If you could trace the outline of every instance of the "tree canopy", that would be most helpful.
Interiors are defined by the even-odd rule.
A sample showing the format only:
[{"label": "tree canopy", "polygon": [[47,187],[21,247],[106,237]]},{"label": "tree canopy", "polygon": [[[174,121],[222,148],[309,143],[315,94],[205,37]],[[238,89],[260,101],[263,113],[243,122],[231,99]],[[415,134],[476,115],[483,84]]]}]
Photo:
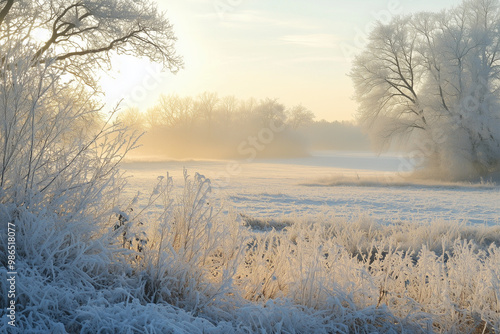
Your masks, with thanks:
[{"label": "tree canopy", "polygon": [[499,169],[500,159],[500,8],[498,0],[466,0],[457,7],[437,13],[420,13],[394,18],[387,24],[380,24],[371,32],[368,44],[361,54],[356,57],[350,74],[354,83],[356,99],[359,103],[358,119],[380,143],[387,144],[403,138],[409,141],[422,157],[426,167],[435,167],[445,176],[457,178],[468,178],[480,175],[486,175]]},{"label": "tree canopy", "polygon": [[24,48],[29,48],[32,53],[32,63],[50,63],[64,68],[67,73],[71,73],[84,80],[88,84],[95,85],[92,75],[99,69],[109,69],[111,65],[111,55],[122,54],[148,58],[149,60],[163,64],[164,68],[175,72],[183,66],[182,60],[175,52],[174,45],[176,40],[172,26],[152,1],[144,0],[74,0],[70,1],[59,0],[30,1],[26,0],[2,0],[0,4],[0,43],[4,45],[22,44]]}]

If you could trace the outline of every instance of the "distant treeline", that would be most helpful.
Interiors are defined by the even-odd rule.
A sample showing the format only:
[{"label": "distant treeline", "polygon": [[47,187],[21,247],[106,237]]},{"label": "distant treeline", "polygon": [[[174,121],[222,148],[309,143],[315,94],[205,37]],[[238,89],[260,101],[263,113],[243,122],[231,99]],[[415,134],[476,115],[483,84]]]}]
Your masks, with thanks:
[{"label": "distant treeline", "polygon": [[194,98],[175,95],[162,95],[156,105],[144,112],[136,108],[127,109],[120,113],[119,120],[135,130],[146,133],[141,140],[142,146],[136,151],[136,155],[141,155],[170,158],[227,158],[252,160],[258,158],[307,156],[312,150],[369,150],[368,140],[357,125],[347,122],[315,121],[315,114],[302,105],[287,107],[274,99],[266,98],[259,101],[253,98],[245,100],[238,99],[233,96],[220,97],[215,93],[204,93]]}]

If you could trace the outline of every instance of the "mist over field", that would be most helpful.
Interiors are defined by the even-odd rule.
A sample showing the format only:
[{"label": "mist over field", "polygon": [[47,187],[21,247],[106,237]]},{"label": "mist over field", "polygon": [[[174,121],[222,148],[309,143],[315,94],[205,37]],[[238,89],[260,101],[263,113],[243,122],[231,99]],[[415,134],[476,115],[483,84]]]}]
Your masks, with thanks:
[{"label": "mist over field", "polygon": [[139,143],[143,145],[129,154],[129,159],[143,160],[194,159],[226,159],[251,160],[267,158],[290,158],[307,156],[318,150],[347,150],[370,151],[370,145],[367,136],[363,134],[361,128],[350,122],[339,122],[315,121],[315,114],[302,105],[290,107],[283,105],[276,99],[257,99],[239,100],[232,96],[220,97],[215,93],[206,92],[196,97],[181,97],[174,95],[163,95],[155,106],[142,112],[138,109],[127,109],[118,115],[118,119],[137,131],[145,133]]}]

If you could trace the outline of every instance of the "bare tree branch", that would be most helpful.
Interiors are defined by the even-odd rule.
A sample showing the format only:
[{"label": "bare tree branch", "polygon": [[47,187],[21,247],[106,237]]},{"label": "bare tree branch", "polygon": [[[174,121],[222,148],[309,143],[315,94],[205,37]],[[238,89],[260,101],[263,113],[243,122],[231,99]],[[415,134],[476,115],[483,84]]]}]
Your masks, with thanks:
[{"label": "bare tree branch", "polygon": [[[61,55],[57,56],[54,60],[58,61],[67,59],[71,57],[88,55],[89,54],[95,54],[112,50],[117,46],[127,42],[130,39],[136,36],[140,31],[133,31],[127,35],[120,38],[116,39],[111,42],[106,46],[100,48],[71,52]],[[44,60],[40,60],[41,63],[44,63],[48,60],[42,59]]]},{"label": "bare tree branch", "polygon": [[2,24],[5,18],[8,14],[14,3],[14,0],[7,0],[5,5],[0,12],[0,25]]}]

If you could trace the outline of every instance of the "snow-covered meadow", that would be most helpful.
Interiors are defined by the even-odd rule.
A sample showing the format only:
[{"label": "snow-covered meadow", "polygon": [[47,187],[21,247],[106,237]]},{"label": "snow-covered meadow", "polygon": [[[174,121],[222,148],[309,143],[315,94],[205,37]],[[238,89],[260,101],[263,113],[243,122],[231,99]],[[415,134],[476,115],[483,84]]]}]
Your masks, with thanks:
[{"label": "snow-covered meadow", "polygon": [[174,185],[182,186],[182,172],[185,167],[190,174],[197,172],[211,179],[214,190],[212,196],[224,200],[225,204],[242,214],[260,219],[285,219],[322,214],[350,219],[365,216],[381,223],[404,221],[430,222],[437,220],[475,224],[496,225],[500,223],[500,186],[493,180],[485,180],[479,183],[430,181],[416,178],[408,170],[409,161],[405,156],[389,155],[376,156],[372,153],[327,151],[314,153],[308,158],[257,160],[252,162],[238,161],[199,161],[129,162],[122,165],[129,178],[129,186],[127,190],[130,196],[138,191],[146,193],[154,186],[157,176],[169,174],[174,178]]}]

